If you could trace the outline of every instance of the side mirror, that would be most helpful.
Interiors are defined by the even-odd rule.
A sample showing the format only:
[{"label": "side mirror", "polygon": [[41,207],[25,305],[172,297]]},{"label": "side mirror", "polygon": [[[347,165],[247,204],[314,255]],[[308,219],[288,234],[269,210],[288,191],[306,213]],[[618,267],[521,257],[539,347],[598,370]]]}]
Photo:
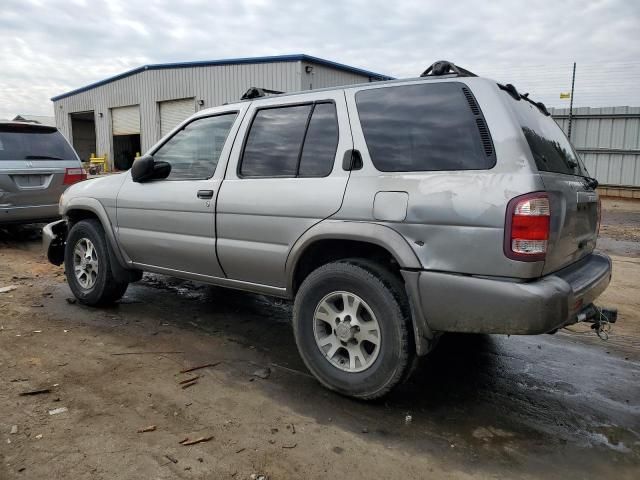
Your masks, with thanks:
[{"label": "side mirror", "polygon": [[152,155],[145,155],[134,161],[131,170],[132,179],[134,182],[141,183],[157,179],[163,179],[168,177],[171,171],[171,165],[167,162],[159,161],[155,161]]}]

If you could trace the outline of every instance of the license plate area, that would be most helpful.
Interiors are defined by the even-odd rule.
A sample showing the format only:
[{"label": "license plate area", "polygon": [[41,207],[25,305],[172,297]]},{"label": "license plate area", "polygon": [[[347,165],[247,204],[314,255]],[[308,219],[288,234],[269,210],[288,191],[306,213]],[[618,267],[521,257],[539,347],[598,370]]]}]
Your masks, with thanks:
[{"label": "license plate area", "polygon": [[18,175],[12,175],[12,179],[16,186],[20,189],[33,189],[46,188],[50,182],[51,174],[20,174]]}]

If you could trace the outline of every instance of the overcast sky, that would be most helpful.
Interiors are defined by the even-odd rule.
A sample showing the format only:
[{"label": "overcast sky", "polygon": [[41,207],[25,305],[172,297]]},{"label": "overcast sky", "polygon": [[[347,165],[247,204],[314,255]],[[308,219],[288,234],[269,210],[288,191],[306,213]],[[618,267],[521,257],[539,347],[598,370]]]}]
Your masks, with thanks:
[{"label": "overcast sky", "polygon": [[304,53],[398,77],[416,76],[434,60],[447,59],[478,73],[513,83],[548,103],[560,105],[559,90],[569,90],[572,61],[578,62],[576,102],[584,104],[640,104],[640,2],[636,0],[565,1],[553,0],[518,2],[395,0],[337,1],[233,0],[224,1],[82,0],[2,0],[0,10],[0,119],[20,114],[53,114],[50,97],[144,64],[284,54]]}]

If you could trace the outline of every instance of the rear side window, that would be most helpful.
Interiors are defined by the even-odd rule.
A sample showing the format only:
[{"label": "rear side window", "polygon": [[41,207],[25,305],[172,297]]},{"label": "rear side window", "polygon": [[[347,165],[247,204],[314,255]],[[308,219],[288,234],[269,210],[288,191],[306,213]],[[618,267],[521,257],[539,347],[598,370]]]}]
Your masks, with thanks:
[{"label": "rear side window", "polygon": [[489,169],[495,165],[495,155],[490,135],[482,114],[471,92],[462,83],[453,82],[401,86],[363,90],[355,95],[360,120],[369,153],[376,168],[381,171],[423,171]]},{"label": "rear side window", "polygon": [[255,115],[246,141],[239,173],[244,177],[319,177],[328,175],[333,167],[338,141],[338,126],[335,106],[332,102],[259,109]]},{"label": "rear side window", "polygon": [[333,103],[324,103],[320,104],[316,104],[307,130],[301,157],[298,175],[303,177],[307,176],[326,176],[331,172],[334,163],[338,142],[338,125],[335,106]]},{"label": "rear side window", "polygon": [[66,141],[60,132],[56,128],[36,127],[28,125],[0,125],[0,161],[5,160],[76,160],[77,157],[74,151]]}]

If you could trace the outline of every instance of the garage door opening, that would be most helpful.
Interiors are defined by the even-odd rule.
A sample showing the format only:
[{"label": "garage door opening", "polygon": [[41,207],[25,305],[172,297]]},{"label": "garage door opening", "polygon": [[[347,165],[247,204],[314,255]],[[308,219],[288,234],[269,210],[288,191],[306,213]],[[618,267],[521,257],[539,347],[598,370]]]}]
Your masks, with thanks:
[{"label": "garage door opening", "polygon": [[93,110],[84,112],[76,112],[70,114],[71,122],[71,134],[73,147],[82,161],[87,163],[92,153],[96,153],[96,138],[95,119]]},{"label": "garage door opening", "polygon": [[116,170],[126,170],[130,168],[136,156],[141,150],[140,127],[140,116],[139,105],[113,108],[111,112],[112,120],[113,142],[113,165]]},{"label": "garage door opening", "polygon": [[159,102],[160,116],[161,136],[163,137],[169,133],[176,126],[195,113],[195,98],[188,98],[186,99],[182,99]]},{"label": "garage door opening", "polygon": [[131,166],[135,158],[136,154],[140,153],[141,148],[140,137],[138,133],[133,135],[114,135],[113,140],[114,164],[116,170],[128,170]]}]

